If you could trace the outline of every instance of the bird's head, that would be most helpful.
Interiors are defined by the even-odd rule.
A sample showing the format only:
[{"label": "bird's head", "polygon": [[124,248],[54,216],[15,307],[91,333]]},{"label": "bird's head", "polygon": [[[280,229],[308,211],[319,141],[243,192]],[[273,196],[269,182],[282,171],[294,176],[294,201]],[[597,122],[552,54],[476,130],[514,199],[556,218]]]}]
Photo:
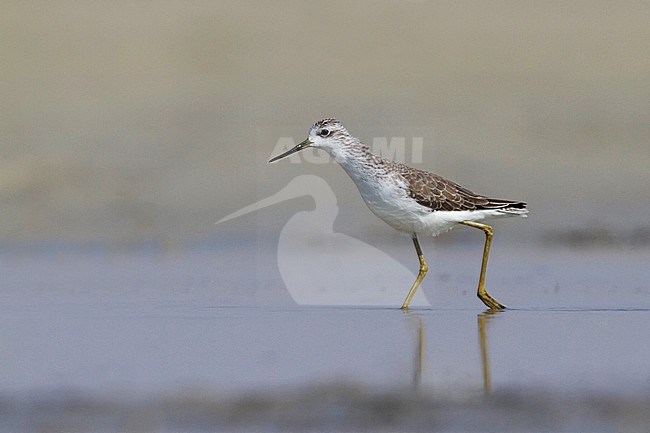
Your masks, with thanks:
[{"label": "bird's head", "polygon": [[315,123],[310,129],[307,139],[285,152],[269,160],[270,163],[277,161],[309,147],[326,150],[329,154],[345,146],[352,138],[344,126],[338,120],[331,118],[326,118]]}]

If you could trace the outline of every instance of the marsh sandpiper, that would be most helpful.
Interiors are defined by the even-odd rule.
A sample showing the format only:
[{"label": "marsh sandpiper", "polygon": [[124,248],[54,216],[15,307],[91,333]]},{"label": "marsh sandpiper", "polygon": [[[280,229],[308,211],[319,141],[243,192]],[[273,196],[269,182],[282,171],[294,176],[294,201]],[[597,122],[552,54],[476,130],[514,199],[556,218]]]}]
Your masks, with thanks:
[{"label": "marsh sandpiper", "polygon": [[341,166],[355,183],[365,203],[374,214],[398,231],[410,233],[420,262],[419,272],[406,297],[401,308],[406,310],[418,287],[429,270],[416,235],[435,236],[458,225],[464,225],[482,230],[486,236],[476,296],[491,310],[500,310],[506,308],[489,295],[485,288],[485,277],[490,247],[493,235],[492,227],[480,221],[515,216],[525,217],[528,212],[526,202],[490,198],[475,193],[453,182],[435,174],[407,166],[371,153],[369,147],[348,132],[338,120],[328,118],[316,122],[310,129],[308,138],[285,152],[271,159],[270,163],[274,162],[307,148],[315,148],[327,151]]}]

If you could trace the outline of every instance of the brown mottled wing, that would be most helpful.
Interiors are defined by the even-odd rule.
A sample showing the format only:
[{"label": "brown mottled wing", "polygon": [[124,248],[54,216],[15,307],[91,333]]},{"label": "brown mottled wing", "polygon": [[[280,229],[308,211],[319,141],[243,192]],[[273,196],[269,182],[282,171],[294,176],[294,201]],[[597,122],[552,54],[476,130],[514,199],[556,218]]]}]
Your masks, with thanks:
[{"label": "brown mottled wing", "polygon": [[435,174],[401,165],[400,173],[407,182],[410,189],[409,195],[420,204],[429,208],[434,211],[458,211],[488,209],[502,209],[511,208],[522,209],[526,208],[526,203],[499,199],[491,199],[473,192],[453,182]]}]

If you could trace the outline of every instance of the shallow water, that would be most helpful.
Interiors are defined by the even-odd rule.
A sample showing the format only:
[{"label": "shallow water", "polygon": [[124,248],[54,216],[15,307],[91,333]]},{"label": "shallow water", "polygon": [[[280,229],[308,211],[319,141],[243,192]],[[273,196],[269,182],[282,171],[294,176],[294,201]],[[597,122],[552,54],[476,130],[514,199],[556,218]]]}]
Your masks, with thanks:
[{"label": "shallow water", "polygon": [[[428,252],[431,270],[422,287],[433,307],[415,308],[405,313],[396,307],[295,305],[282,283],[273,248],[231,245],[228,249],[196,248],[162,253],[148,250],[121,252],[85,249],[2,252],[0,306],[0,428],[4,431],[56,430],[61,425],[77,430],[132,431],[156,431],[265,429],[352,430],[426,429],[434,425],[438,431],[498,431],[546,431],[548,420],[535,413],[542,406],[556,421],[553,431],[631,431],[650,422],[642,407],[650,398],[650,282],[646,250],[601,250],[581,252],[570,250],[529,250],[504,246],[494,250],[488,274],[488,290],[511,309],[488,315],[473,293],[481,253],[473,246],[448,246]],[[398,257],[412,258],[407,246],[394,248]],[[605,415],[599,405],[610,408]],[[477,423],[467,423],[470,414]]]}]

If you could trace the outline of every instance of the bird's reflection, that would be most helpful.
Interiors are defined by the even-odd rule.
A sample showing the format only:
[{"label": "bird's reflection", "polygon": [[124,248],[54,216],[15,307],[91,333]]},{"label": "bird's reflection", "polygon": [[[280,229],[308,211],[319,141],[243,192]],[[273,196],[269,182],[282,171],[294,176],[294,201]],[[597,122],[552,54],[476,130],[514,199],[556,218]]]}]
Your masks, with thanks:
[{"label": "bird's reflection", "polygon": [[[489,358],[488,341],[488,330],[490,321],[494,319],[501,312],[489,310],[477,315],[477,330],[483,382],[483,391],[485,396],[491,395],[492,387],[491,374]],[[405,315],[410,323],[412,328],[415,328],[415,340],[414,349],[412,383],[413,389],[417,391],[421,388],[425,361],[425,327],[421,316],[417,313],[406,311]]]},{"label": "bird's reflection", "polygon": [[490,321],[492,319],[501,312],[489,310],[482,313],[478,314],[477,318],[478,328],[479,347],[480,349],[482,370],[483,374],[483,389],[486,396],[490,394],[492,389],[491,374],[488,351],[487,338],[487,328]]},{"label": "bird's reflection", "polygon": [[413,363],[414,367],[413,369],[412,382],[413,389],[418,390],[422,382],[422,375],[424,360],[424,343],[425,345],[424,327],[423,322],[419,314],[408,311],[403,312],[407,317],[413,328],[415,328],[415,351]]}]

